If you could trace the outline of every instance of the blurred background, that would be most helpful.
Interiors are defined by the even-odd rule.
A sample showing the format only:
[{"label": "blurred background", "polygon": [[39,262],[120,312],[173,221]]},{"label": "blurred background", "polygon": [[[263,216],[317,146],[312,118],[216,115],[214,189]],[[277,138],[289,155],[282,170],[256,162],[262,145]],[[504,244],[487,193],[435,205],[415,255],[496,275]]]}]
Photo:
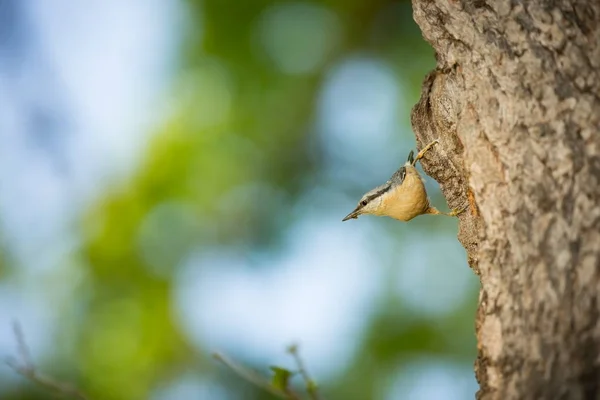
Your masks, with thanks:
[{"label": "blurred background", "polygon": [[[364,192],[387,180],[416,145],[408,120],[426,73],[434,67],[434,55],[413,20],[410,1],[368,0],[279,1],[271,0],[110,0],[83,2],[64,0],[0,0],[0,358],[18,354],[11,322],[18,319],[39,370],[78,387],[94,399],[273,399],[216,362],[210,355],[216,350],[268,377],[270,364],[295,369],[285,347],[295,342],[324,399],[472,399],[477,388],[472,367],[476,352],[474,321],[478,283],[456,238],[457,219],[424,215],[408,223],[370,216],[342,223]],[[52,396],[2,364],[0,368],[0,399],[46,399]],[[435,181],[426,178],[433,205],[448,210]]]}]

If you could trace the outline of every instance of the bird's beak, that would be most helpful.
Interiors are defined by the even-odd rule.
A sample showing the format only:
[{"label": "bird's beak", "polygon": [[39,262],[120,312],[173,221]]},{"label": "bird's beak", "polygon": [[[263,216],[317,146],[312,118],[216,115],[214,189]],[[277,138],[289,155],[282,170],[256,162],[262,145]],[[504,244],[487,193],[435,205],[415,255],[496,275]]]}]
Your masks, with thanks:
[{"label": "bird's beak", "polygon": [[360,214],[360,210],[357,206],[357,208],[345,217],[342,221],[346,221],[350,219],[357,219]]}]

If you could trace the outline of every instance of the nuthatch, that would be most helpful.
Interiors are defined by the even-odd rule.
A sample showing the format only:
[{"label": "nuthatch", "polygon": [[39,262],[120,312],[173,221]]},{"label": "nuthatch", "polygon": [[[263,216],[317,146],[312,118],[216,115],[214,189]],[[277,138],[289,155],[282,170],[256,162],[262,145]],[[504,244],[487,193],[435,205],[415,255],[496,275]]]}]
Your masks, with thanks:
[{"label": "nuthatch", "polygon": [[435,140],[420,151],[415,160],[413,150],[409,154],[407,162],[384,184],[375,188],[363,195],[356,208],[342,220],[356,219],[359,215],[366,214],[381,216],[386,216],[403,221],[408,221],[419,215],[426,214],[456,216],[465,209],[455,210],[449,213],[443,213],[430,205],[423,180],[415,167],[416,162],[420,160],[429,149],[439,141]]}]

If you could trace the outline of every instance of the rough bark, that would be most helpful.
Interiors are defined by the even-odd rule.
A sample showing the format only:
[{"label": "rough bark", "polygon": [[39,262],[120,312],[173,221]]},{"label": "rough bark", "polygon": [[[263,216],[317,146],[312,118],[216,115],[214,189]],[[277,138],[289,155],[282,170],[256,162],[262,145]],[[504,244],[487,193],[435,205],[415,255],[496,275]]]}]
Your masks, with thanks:
[{"label": "rough bark", "polygon": [[420,101],[413,110],[412,123],[420,147],[438,137],[441,141],[423,160],[424,171],[439,182],[451,208],[469,203],[469,210],[460,217],[459,239],[467,251],[470,265],[480,278],[481,287],[476,327],[479,355],[474,367],[480,384],[479,399],[600,399],[600,134],[600,0],[471,0],[413,0],[414,18],[437,53],[437,69],[426,77]]}]

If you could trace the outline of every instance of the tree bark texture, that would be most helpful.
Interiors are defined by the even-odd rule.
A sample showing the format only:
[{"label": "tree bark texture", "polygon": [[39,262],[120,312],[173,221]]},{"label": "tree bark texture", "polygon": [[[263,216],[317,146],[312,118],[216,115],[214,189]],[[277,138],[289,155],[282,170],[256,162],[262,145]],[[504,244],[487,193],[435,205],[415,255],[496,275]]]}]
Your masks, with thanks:
[{"label": "tree bark texture", "polygon": [[480,278],[481,287],[476,324],[478,355],[475,368],[480,387],[478,399],[600,399],[600,142],[600,0],[413,0],[414,17],[436,52],[437,68],[425,78],[420,101],[412,111],[412,123],[420,148],[435,138],[441,141],[423,158],[424,171],[438,181],[451,208],[468,204],[468,210],[460,216],[459,239],[466,249],[470,265]]}]

